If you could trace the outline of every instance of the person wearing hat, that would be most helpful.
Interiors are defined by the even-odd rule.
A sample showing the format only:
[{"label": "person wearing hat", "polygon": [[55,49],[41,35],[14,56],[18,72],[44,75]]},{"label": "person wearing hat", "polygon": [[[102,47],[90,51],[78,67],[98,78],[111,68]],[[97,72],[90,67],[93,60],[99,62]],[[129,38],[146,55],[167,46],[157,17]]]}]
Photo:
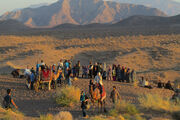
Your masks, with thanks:
[{"label": "person wearing hat", "polygon": [[12,108],[12,104],[16,109],[18,108],[14,101],[13,100],[11,96],[11,89],[7,89],[7,95],[4,97],[3,104],[6,109],[11,109]]}]

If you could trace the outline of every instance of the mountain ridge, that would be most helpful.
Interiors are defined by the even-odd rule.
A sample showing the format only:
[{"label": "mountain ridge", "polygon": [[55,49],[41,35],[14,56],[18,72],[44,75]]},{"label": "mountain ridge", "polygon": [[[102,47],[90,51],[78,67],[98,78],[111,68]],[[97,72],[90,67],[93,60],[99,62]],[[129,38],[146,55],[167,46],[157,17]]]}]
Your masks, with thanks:
[{"label": "mountain ridge", "polygon": [[166,13],[167,15],[172,16],[180,14],[180,2],[179,2],[172,0],[106,0],[109,1],[113,1],[121,3],[126,3],[140,5],[144,5],[149,7],[156,8]]},{"label": "mountain ridge", "polygon": [[42,7],[31,9],[33,8],[27,8],[13,12],[8,13],[1,16],[0,19],[1,20],[14,19],[26,24],[27,25],[31,27],[53,27],[62,24],[68,23],[80,25],[95,23],[115,23],[130,16],[137,15],[161,16],[166,16],[166,14],[155,8],[150,8],[140,5],[126,4],[122,4],[114,2],[105,1],[99,0],[59,0],[59,1],[48,6],[40,6]]}]

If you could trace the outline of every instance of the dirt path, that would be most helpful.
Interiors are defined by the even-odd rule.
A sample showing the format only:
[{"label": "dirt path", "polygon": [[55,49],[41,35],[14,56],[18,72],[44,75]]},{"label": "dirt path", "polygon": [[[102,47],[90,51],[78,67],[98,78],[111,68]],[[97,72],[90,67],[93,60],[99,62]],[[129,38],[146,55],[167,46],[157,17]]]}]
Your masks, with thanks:
[{"label": "dirt path", "polygon": [[[0,100],[2,104],[3,95],[4,97],[6,93],[6,89],[9,88],[13,89],[13,93],[12,96],[15,101],[19,107],[19,111],[30,117],[37,117],[42,114],[45,114],[50,113],[55,114],[59,112],[64,110],[69,111],[72,113],[73,117],[77,119],[81,118],[82,115],[80,107],[80,103],[72,108],[65,107],[61,107],[56,104],[54,100],[54,96],[56,95],[56,90],[47,91],[45,90],[40,90],[40,91],[36,93],[36,92],[32,90],[28,90],[25,85],[25,80],[23,79],[17,79],[13,78],[10,76],[0,76],[0,92],[1,98]],[[138,96],[141,94],[153,93],[154,94],[159,94],[163,96],[168,97],[172,96],[173,92],[168,90],[160,89],[155,88],[151,89],[136,87],[132,86],[131,84],[115,82],[116,81],[104,81],[104,83],[107,94],[106,104],[107,108],[111,108],[112,106],[109,97],[113,85],[115,85],[117,88],[123,100],[125,100],[135,104],[138,104]],[[82,90],[84,90],[88,92],[88,87],[89,79],[80,79],[78,80],[73,82],[73,85],[80,88]],[[94,112],[91,108],[88,112],[89,115],[94,115],[98,112]]]}]

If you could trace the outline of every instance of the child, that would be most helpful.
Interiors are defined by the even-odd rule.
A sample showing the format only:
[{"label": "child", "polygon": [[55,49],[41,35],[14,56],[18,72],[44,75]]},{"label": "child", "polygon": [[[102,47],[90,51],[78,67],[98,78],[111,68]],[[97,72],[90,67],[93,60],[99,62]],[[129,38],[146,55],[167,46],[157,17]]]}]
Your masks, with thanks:
[{"label": "child", "polygon": [[89,116],[86,115],[86,111],[88,102],[88,98],[82,90],[80,98],[82,111],[83,115],[84,118],[85,116],[85,118]]}]

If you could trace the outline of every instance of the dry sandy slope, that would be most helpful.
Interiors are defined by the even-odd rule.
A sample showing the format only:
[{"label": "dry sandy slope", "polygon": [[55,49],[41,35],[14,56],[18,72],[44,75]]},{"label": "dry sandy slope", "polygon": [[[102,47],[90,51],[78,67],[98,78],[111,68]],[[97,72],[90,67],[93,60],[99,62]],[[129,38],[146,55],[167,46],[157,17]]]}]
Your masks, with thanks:
[{"label": "dry sandy slope", "polygon": [[[19,107],[19,111],[28,116],[29,117],[37,117],[41,114],[45,114],[50,113],[55,114],[59,112],[60,111],[70,111],[74,117],[74,118],[78,119],[82,118],[82,115],[80,107],[80,103],[73,107],[74,108],[65,107],[61,107],[56,104],[54,100],[54,96],[56,95],[56,91],[54,90],[48,91],[42,90],[37,93],[35,91],[29,90],[25,87],[25,80],[23,79],[15,79],[9,76],[3,76],[5,75],[1,76],[0,77],[0,95],[5,96],[7,87],[8,88],[10,88],[14,89],[12,95],[15,101]],[[142,94],[152,93],[153,94],[158,94],[160,95],[168,98],[172,96],[173,92],[169,90],[161,89],[153,88],[155,89],[150,89],[138,87],[135,87],[130,84],[122,83],[111,81],[104,81],[105,88],[107,92],[106,106],[108,109],[112,108],[112,104],[110,101],[109,95],[113,85],[117,86],[117,90],[118,90],[120,94],[122,99],[130,102],[131,103],[138,104],[138,96]],[[88,91],[88,86],[89,80],[87,79],[80,79],[78,80],[73,82],[73,85],[80,88],[81,90]],[[169,118],[169,116],[163,116],[159,114],[155,114],[147,113],[144,115],[148,118],[154,118],[158,117],[165,118]],[[93,116],[98,114],[98,112],[94,112],[92,108],[88,111],[89,116]],[[0,102],[1,100],[2,102],[2,96],[1,98]]]},{"label": "dry sandy slope", "polygon": [[155,35],[153,36],[129,36],[113,37],[85,39],[75,39],[77,38],[67,40],[54,38],[49,36],[32,36],[28,37],[24,36],[19,37],[17,36],[0,36],[0,72],[5,74],[11,71],[11,69],[15,67],[20,68],[25,68],[27,65],[34,66],[36,62],[42,59],[48,64],[52,64],[57,63],[61,59],[67,59],[74,58],[74,61],[81,60],[81,64],[88,64],[89,61],[97,61],[110,63],[114,63],[123,65],[127,67],[133,68],[141,75],[145,75],[148,79],[152,80],[156,80],[160,79],[164,81],[173,80],[180,78],[180,35]]},{"label": "dry sandy slope", "polygon": [[[138,78],[143,75],[147,78],[152,81],[156,81],[160,79],[164,81],[179,79],[180,75],[180,35],[157,35],[155,36],[127,36],[115,37],[84,39],[75,39],[77,38],[67,40],[54,38],[49,36],[32,36],[28,37],[24,36],[19,37],[17,36],[0,36],[0,73],[5,74],[10,73],[13,68],[25,68],[27,65],[34,66],[36,62],[42,59],[48,64],[52,64],[57,63],[61,59],[69,59],[73,57],[74,61],[81,60],[81,64],[87,64],[90,60],[94,62],[97,61],[103,62],[120,64],[128,67],[136,69],[138,73]],[[29,116],[38,116],[39,114],[52,113],[54,114],[62,110],[70,110],[73,115],[77,118],[82,115],[79,106],[76,106],[72,109],[66,108],[62,108],[56,105],[52,97],[56,94],[56,91],[41,91],[38,93],[26,89],[25,85],[25,80],[11,78],[13,77],[7,76],[0,76],[0,95],[4,96],[7,88],[14,88],[13,96],[15,100],[19,106],[20,111]],[[109,83],[105,82],[105,87],[109,95],[111,87],[114,85],[118,86],[118,90],[122,96],[122,98],[133,103],[137,103],[137,97],[142,93],[155,93],[159,94],[163,96],[169,97],[173,94],[171,91],[160,89],[155,89],[151,90],[143,88],[136,88],[128,84],[124,84],[116,82],[111,82]],[[82,89],[88,89],[88,80],[82,79],[72,84]],[[112,106],[107,98],[107,106],[110,107]],[[151,118],[153,115],[146,115]],[[90,114],[94,114],[91,111]]]}]

